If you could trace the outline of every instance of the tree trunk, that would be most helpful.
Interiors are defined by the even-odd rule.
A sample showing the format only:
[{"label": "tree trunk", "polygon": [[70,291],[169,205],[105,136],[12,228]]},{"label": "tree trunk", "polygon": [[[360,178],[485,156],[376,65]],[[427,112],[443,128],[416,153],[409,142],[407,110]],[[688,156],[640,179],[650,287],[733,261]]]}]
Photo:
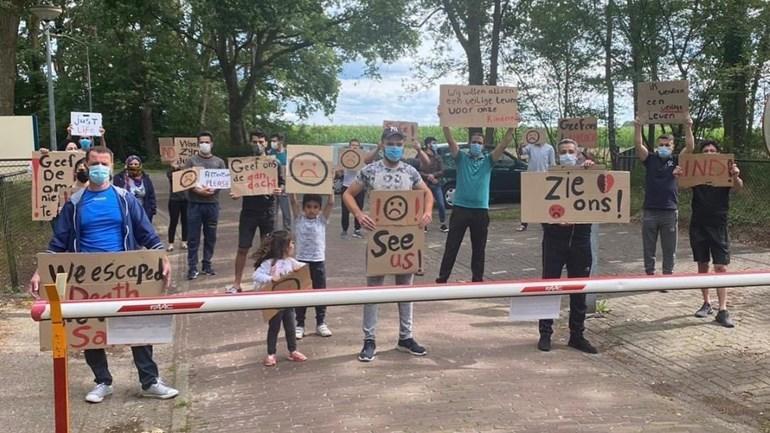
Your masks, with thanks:
[{"label": "tree trunk", "polygon": [[17,41],[22,1],[18,0],[13,0],[9,7],[0,8],[0,60],[0,101],[0,115],[13,115],[14,111],[16,68],[17,63],[16,58]]},{"label": "tree trunk", "polygon": [[605,82],[607,90],[607,102],[608,106],[607,119],[607,125],[608,143],[612,165],[615,170],[619,169],[619,149],[616,142],[615,111],[614,86],[612,78],[612,49],[613,27],[613,1],[609,0],[605,10],[606,18],[605,61]]},{"label": "tree trunk", "polygon": [[159,155],[159,150],[156,144],[153,129],[153,106],[151,101],[147,99],[144,100],[141,110],[141,123],[144,148],[148,157],[152,155]]},{"label": "tree trunk", "polygon": [[[497,85],[499,61],[500,41],[500,37],[503,11],[501,5],[501,0],[494,0],[493,19],[492,35],[490,57],[490,61],[489,76],[487,81],[488,85]],[[485,135],[485,141],[490,144],[494,142],[495,134],[495,128],[486,128]]]},{"label": "tree trunk", "polygon": [[[746,49],[747,39],[743,28],[739,26],[728,26],[723,41],[723,68],[727,74],[721,90],[720,103],[724,126],[724,135],[726,147],[738,155],[743,155],[745,151],[745,145],[748,87],[748,80],[746,66]],[[729,2],[726,16],[737,19],[745,17],[747,12],[747,6],[745,2]]]},{"label": "tree trunk", "polygon": [[770,60],[770,25],[766,25],[758,44],[756,57],[753,62],[754,71],[748,96],[749,98],[747,121],[747,129],[749,136],[753,136],[754,128],[753,129],[756,113],[756,107],[758,103],[757,96],[760,82],[764,68],[763,67],[766,61]]},{"label": "tree trunk", "polygon": [[[471,6],[468,9],[467,24],[468,42],[466,50],[466,54],[468,61],[469,80],[468,85],[484,85],[484,68],[481,45],[481,19],[480,15],[482,12],[480,8]],[[483,133],[482,128],[469,128],[468,142],[470,142],[470,135],[477,133]]]}]

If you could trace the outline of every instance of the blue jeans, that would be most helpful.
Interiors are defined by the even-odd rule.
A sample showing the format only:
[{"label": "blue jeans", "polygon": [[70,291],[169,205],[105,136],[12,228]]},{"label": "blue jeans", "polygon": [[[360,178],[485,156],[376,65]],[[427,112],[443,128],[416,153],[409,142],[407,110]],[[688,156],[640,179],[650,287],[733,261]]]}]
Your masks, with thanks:
[{"label": "blue jeans", "polygon": [[[159,375],[157,365],[152,358],[153,352],[153,348],[150,344],[143,346],[132,346],[131,348],[135,365],[138,373],[142,389],[146,389],[156,383]],[[86,361],[94,374],[96,384],[103,383],[108,385],[112,385],[112,377],[109,371],[106,353],[104,349],[86,349],[84,353]]]},{"label": "blue jeans", "polygon": [[443,189],[441,184],[439,183],[432,185],[428,185],[433,194],[436,205],[438,206],[439,218],[441,224],[444,224],[446,220],[446,207],[444,197]]},{"label": "blue jeans", "polygon": [[203,203],[189,202],[187,214],[188,220],[188,268],[197,270],[198,251],[200,245],[201,231],[202,229],[204,241],[202,265],[203,269],[210,268],[216,242],[216,236],[219,212],[219,204],[215,202],[213,203]]}]

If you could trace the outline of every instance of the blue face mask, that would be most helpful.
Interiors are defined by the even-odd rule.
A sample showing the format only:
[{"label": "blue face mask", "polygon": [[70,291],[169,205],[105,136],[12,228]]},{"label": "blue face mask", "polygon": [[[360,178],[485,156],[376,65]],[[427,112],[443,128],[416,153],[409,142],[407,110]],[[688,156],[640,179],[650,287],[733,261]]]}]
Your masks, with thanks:
[{"label": "blue face mask", "polygon": [[79,141],[80,146],[82,150],[86,151],[90,149],[92,145],[92,141],[89,139],[85,138],[81,138]]},{"label": "blue face mask", "polygon": [[469,152],[471,156],[475,157],[480,156],[483,150],[483,145],[481,144],[475,143],[471,143],[470,145]]},{"label": "blue face mask", "polygon": [[386,146],[384,152],[385,158],[392,162],[396,162],[400,161],[403,155],[403,147],[397,146]]},{"label": "blue face mask", "polygon": [[577,165],[577,156],[573,154],[561,154],[560,156],[559,154],[559,159],[560,165],[565,166],[573,166]]},{"label": "blue face mask", "polygon": [[111,171],[109,167],[102,165],[95,165],[89,167],[89,176],[90,182],[96,185],[102,185],[108,181],[111,174]]},{"label": "blue face mask", "polygon": [[670,147],[664,146],[659,146],[656,151],[658,155],[662,158],[666,159],[670,157],[672,153],[672,151]]}]

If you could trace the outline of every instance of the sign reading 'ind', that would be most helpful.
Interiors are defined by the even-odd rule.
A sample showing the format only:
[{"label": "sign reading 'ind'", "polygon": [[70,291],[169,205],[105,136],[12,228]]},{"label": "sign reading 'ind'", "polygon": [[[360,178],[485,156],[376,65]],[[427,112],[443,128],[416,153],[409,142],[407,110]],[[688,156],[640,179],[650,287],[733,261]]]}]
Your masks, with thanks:
[{"label": "sign reading 'ind'", "polygon": [[734,154],[694,154],[686,153],[679,156],[679,165],[682,169],[682,173],[678,178],[678,187],[685,188],[700,185],[708,185],[716,187],[732,187],[734,183],[730,172],[734,163]]}]

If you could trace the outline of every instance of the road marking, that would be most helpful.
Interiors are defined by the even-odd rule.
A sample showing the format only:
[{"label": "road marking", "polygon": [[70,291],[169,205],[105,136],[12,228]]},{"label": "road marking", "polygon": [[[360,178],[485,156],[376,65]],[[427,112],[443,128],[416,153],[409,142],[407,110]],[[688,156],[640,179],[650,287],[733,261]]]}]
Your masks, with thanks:
[{"label": "road marking", "polygon": [[624,235],[629,233],[625,231],[621,232],[616,232],[616,234],[620,235]]},{"label": "road marking", "polygon": [[509,271],[503,270],[501,271],[496,271],[492,272],[492,275],[497,275],[506,273]]},{"label": "road marking", "polygon": [[531,241],[539,239],[536,237],[532,237],[530,238],[526,238],[527,241]]},{"label": "road marking", "polygon": [[522,271],[524,272],[528,272],[535,271],[538,269],[534,268],[523,268]]},{"label": "road marking", "polygon": [[608,263],[613,264],[621,263],[624,261],[620,260],[609,260]]}]

